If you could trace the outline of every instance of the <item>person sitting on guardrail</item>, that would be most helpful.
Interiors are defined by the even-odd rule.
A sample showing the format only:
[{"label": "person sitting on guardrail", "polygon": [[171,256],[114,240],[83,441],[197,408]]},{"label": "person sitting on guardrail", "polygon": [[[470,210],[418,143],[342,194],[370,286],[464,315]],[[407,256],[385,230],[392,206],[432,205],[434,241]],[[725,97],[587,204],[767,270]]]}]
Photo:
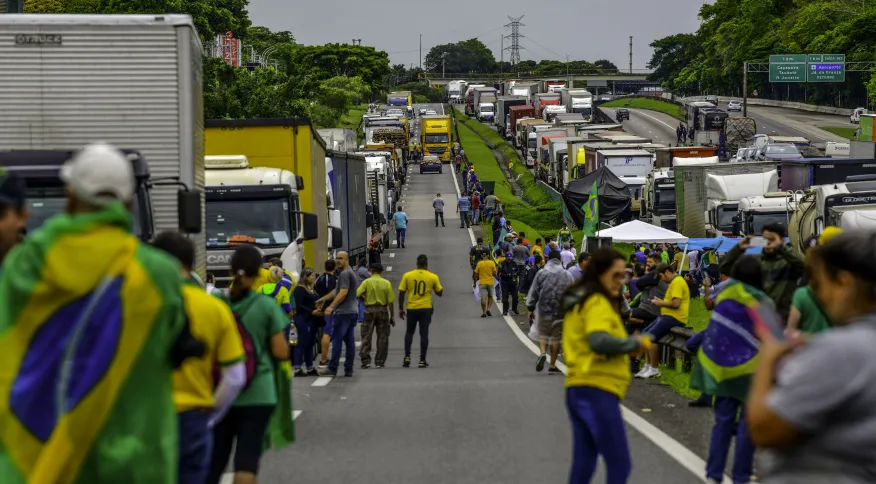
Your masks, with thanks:
[{"label": "person sitting on guardrail", "polygon": [[[690,289],[685,279],[678,275],[671,266],[661,263],[655,270],[659,278],[669,285],[663,299],[653,297],[651,303],[660,308],[661,315],[652,323],[645,327],[644,332],[651,336],[651,340],[656,343],[670,332],[672,328],[686,325],[689,317],[690,297]],[[659,348],[656,344],[651,347],[648,356],[648,362],[642,370],[634,376],[638,378],[660,377],[659,364]]]},{"label": "person sitting on guardrail", "polygon": [[692,369],[690,387],[715,397],[714,408],[715,422],[712,432],[706,470],[706,477],[710,483],[722,482],[729,451],[735,428],[736,432],[736,444],[731,475],[734,483],[748,483],[752,474],[755,449],[749,437],[745,412],[739,412],[746,402],[753,374],[756,368],[760,343],[755,333],[755,324],[751,315],[752,310],[761,310],[763,305],[774,309],[774,303],[763,291],[763,276],[759,260],[753,255],[742,256],[734,267],[732,277],[721,292],[707,327],[702,333],[702,343],[697,352],[697,363]]}]

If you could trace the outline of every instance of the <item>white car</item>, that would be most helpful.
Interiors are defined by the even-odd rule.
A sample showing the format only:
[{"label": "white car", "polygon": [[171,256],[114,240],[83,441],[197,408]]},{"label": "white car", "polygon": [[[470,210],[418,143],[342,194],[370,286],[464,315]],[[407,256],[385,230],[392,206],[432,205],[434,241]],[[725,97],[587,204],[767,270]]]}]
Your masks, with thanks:
[{"label": "white car", "polygon": [[419,110],[419,114],[422,115],[423,115],[427,114],[427,110],[424,108],[420,108]]},{"label": "white car", "polygon": [[742,105],[741,101],[733,100],[728,102],[727,109],[728,113],[730,111],[741,111],[742,109]]},{"label": "white car", "polygon": [[435,110],[429,109],[430,110],[426,110],[425,114],[428,115],[437,115],[437,112]]}]

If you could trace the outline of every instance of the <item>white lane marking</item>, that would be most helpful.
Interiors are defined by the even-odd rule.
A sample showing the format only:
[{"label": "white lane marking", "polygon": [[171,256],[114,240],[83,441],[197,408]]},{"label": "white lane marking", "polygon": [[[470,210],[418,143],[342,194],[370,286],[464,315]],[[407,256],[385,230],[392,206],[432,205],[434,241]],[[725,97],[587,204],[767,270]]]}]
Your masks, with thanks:
[{"label": "white lane marking", "polygon": [[311,385],[311,386],[316,387],[322,387],[326,386],[331,382],[333,378],[332,377],[324,376],[319,376]]},{"label": "white lane marking", "polygon": [[395,253],[390,253],[389,256],[390,258],[394,258],[395,257]]},{"label": "white lane marking", "polygon": [[[673,438],[650,423],[625,406],[621,405],[622,414],[625,422],[654,443],[658,447],[684,467],[697,476],[701,475],[707,464],[702,459]],[[518,329],[517,324],[511,316],[503,316],[504,320],[514,335],[536,356],[540,355],[539,347]],[[565,376],[567,372],[567,366],[558,360],[557,366]],[[470,227],[468,232],[473,246],[476,242],[473,231]],[[459,197],[460,192],[458,183],[454,175],[454,184]],[[732,480],[725,476],[722,484],[732,484]],[[499,302],[495,302],[497,311],[501,311]],[[654,120],[666,124],[659,120]]]},{"label": "white lane marking", "polygon": [[300,410],[293,410],[293,420],[296,420],[302,413],[302,411]]},{"label": "white lane marking", "polygon": [[395,241],[394,239],[391,243],[391,245],[396,245],[397,243],[396,239]]},{"label": "white lane marking", "polygon": [[392,270],[392,266],[387,266],[386,269],[387,272],[391,272]]},{"label": "white lane marking", "polygon": [[674,129],[673,127],[661,120],[654,117],[643,112],[643,110],[636,110],[635,112],[638,114],[645,116],[664,125],[665,126],[670,129]]}]

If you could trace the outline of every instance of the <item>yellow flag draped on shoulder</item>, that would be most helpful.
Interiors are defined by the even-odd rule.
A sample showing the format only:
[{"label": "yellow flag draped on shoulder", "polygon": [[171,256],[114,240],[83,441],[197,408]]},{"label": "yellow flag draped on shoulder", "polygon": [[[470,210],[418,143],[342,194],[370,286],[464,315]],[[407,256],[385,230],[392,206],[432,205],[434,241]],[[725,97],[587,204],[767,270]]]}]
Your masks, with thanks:
[{"label": "yellow flag draped on shoulder", "polygon": [[113,204],[96,213],[56,216],[7,255],[0,278],[0,480],[5,484],[176,483],[177,473],[177,426],[171,391],[172,372],[171,353],[183,325],[181,277],[178,265],[171,258],[139,242],[130,232],[130,215],[121,204]]}]

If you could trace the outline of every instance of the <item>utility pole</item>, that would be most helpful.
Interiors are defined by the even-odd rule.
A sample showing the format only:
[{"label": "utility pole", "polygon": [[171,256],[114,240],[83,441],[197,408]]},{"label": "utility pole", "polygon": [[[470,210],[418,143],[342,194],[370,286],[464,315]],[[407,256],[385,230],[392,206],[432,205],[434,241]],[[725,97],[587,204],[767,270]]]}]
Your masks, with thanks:
[{"label": "utility pole", "polygon": [[569,58],[570,60],[569,54],[566,54],[566,58],[567,78],[567,85],[569,89],[573,89],[572,80],[570,74]]},{"label": "utility pole", "polygon": [[444,52],[442,55],[442,79],[446,78],[445,77],[445,70],[446,58],[447,52]]},{"label": "utility pole", "polygon": [[500,33],[500,72],[501,74],[503,70],[504,54],[504,35]]},{"label": "utility pole", "polygon": [[422,62],[422,34],[420,34],[419,48],[419,52],[420,62],[419,61],[420,67],[421,72],[423,67]]},{"label": "utility pole", "polygon": [[742,115],[743,117],[747,117],[747,95],[748,73],[748,62],[744,62],[743,85],[743,92]]},{"label": "utility pole", "polygon": [[519,51],[521,48],[519,44],[519,39],[525,37],[519,31],[520,27],[525,25],[520,22],[524,15],[516,18],[508,16],[510,23],[505,25],[505,27],[511,27],[512,33],[506,37],[511,39],[512,45],[508,48],[510,51],[510,62],[513,66],[520,62],[520,55]]},{"label": "utility pole", "polygon": [[629,44],[629,73],[632,74],[633,70],[632,66],[633,48],[633,35],[628,38],[630,39]]}]

